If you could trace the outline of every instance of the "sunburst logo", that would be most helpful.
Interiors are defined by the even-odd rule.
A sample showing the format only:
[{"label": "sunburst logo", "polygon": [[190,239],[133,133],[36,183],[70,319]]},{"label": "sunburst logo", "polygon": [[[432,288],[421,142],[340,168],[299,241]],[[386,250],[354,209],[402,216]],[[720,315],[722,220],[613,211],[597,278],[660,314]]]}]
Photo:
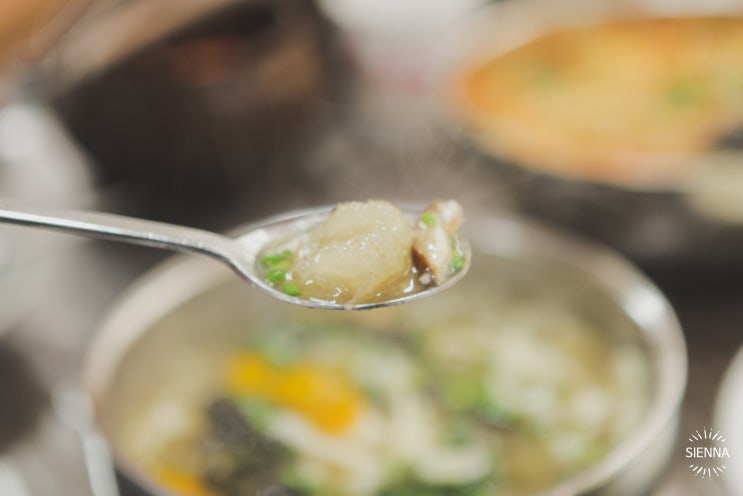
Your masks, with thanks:
[{"label": "sunburst logo", "polygon": [[685,449],[685,458],[690,460],[689,468],[696,477],[711,479],[713,477],[719,477],[726,469],[725,462],[730,456],[727,446],[725,446],[726,440],[719,431],[714,431],[705,427],[701,433],[697,430],[688,438],[689,443]]}]

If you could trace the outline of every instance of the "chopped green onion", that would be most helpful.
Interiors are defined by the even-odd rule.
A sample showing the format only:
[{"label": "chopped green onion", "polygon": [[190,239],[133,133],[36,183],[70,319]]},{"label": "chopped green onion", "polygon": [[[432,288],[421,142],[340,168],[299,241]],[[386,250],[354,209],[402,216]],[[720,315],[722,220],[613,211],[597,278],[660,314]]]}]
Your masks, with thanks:
[{"label": "chopped green onion", "polygon": [[287,276],[287,272],[280,268],[272,268],[268,270],[266,276],[266,280],[273,283],[285,280]]},{"label": "chopped green onion", "polygon": [[259,259],[261,265],[268,268],[275,268],[283,265],[290,260],[292,256],[292,252],[289,250],[283,250],[283,251],[276,253],[263,256]]},{"label": "chopped green onion", "polygon": [[527,70],[524,73],[526,77],[526,83],[531,86],[539,88],[540,87],[551,87],[560,81],[561,75],[559,70],[556,66],[538,62],[526,67]]},{"label": "chopped green onion", "polygon": [[445,438],[447,446],[458,447],[465,446],[473,442],[474,436],[472,425],[460,419],[451,422],[447,432],[445,434],[446,438]]},{"label": "chopped green onion", "polygon": [[291,282],[286,282],[283,287],[283,289],[284,293],[290,296],[297,296],[301,295],[301,291],[299,287],[293,283]]},{"label": "chopped green onion", "polygon": [[677,81],[667,89],[666,99],[670,104],[682,107],[693,105],[697,105],[703,103],[708,96],[708,91],[701,80],[683,80]]},{"label": "chopped green onion", "polygon": [[454,256],[451,261],[450,266],[454,271],[459,271],[463,269],[465,265],[465,259],[464,255],[459,254]]},{"label": "chopped green onion", "polygon": [[450,407],[456,410],[464,410],[470,408],[478,402],[482,393],[482,386],[474,381],[463,379],[453,379],[447,383],[444,390],[445,400]]},{"label": "chopped green onion", "polygon": [[502,427],[506,427],[519,420],[514,413],[507,410],[497,403],[488,395],[482,395],[474,408],[475,415],[481,418],[490,424]]},{"label": "chopped green onion", "polygon": [[251,423],[257,427],[264,429],[267,427],[269,421],[275,413],[275,408],[268,403],[257,398],[246,396],[242,396],[234,399],[239,410],[246,418]]},{"label": "chopped green onion", "polygon": [[438,222],[437,217],[433,214],[429,213],[425,213],[420,217],[420,221],[427,226],[431,227],[436,226]]},{"label": "chopped green onion", "polygon": [[291,488],[290,494],[293,494],[297,492],[311,496],[319,495],[324,493],[317,486],[315,482],[311,480],[304,474],[291,467],[281,471],[280,478],[283,484]]}]

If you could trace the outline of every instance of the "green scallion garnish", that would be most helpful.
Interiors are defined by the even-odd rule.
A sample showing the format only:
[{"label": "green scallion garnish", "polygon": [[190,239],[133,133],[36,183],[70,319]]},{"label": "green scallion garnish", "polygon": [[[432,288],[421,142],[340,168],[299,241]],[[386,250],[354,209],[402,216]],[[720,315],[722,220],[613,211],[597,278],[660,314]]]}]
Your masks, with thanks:
[{"label": "green scallion garnish", "polygon": [[290,260],[292,256],[292,252],[289,250],[284,250],[277,253],[266,255],[261,257],[259,261],[261,265],[267,268],[277,268],[281,266],[286,264]]},{"label": "green scallion garnish", "polygon": [[287,275],[286,271],[280,268],[270,268],[266,274],[266,281],[273,283],[285,280]]},{"label": "green scallion garnish", "polygon": [[293,283],[291,282],[286,282],[283,286],[282,290],[283,288],[284,293],[290,296],[298,296],[302,293],[299,287]]},{"label": "green scallion garnish", "polygon": [[465,259],[464,255],[459,254],[454,256],[451,261],[450,266],[454,271],[459,271],[463,269],[465,265]]},{"label": "green scallion garnish", "polygon": [[437,217],[433,214],[429,213],[423,213],[425,214],[421,215],[420,220],[423,224],[429,227],[432,227],[437,225],[438,221]]}]

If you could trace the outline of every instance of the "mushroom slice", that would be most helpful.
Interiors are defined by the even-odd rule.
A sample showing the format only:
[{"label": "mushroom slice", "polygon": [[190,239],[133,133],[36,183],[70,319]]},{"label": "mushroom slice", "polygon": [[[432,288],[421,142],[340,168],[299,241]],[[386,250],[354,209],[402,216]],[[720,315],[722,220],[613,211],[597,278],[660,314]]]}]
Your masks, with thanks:
[{"label": "mushroom slice", "polygon": [[457,247],[456,237],[464,219],[462,206],[455,200],[435,200],[422,213],[416,226],[412,252],[414,264],[421,274],[420,282],[424,284],[442,284],[456,269],[456,257],[462,256]]}]

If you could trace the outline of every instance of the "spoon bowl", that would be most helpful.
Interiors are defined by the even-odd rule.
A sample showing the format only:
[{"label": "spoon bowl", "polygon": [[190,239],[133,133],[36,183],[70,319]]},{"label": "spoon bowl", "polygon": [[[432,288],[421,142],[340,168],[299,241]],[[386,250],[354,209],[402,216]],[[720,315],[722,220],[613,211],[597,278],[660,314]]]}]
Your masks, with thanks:
[{"label": "spoon bowl", "polygon": [[[232,237],[204,230],[107,213],[66,209],[23,206],[9,200],[1,200],[0,205],[0,222],[47,228],[90,237],[172,250],[197,253],[209,256],[227,265],[241,277],[256,287],[282,301],[307,307],[342,310],[363,310],[399,304],[438,293],[454,285],[466,275],[471,263],[471,249],[467,240],[460,239],[460,247],[465,259],[464,267],[441,284],[427,287],[421,291],[406,294],[386,300],[366,303],[343,303],[288,295],[265,282],[258,272],[257,266],[259,255],[263,249],[279,240],[286,239],[303,232],[327,219],[333,207],[328,206],[291,212],[268,218],[254,224],[248,232]],[[417,213],[415,209],[404,207],[402,211],[413,219]]]}]

